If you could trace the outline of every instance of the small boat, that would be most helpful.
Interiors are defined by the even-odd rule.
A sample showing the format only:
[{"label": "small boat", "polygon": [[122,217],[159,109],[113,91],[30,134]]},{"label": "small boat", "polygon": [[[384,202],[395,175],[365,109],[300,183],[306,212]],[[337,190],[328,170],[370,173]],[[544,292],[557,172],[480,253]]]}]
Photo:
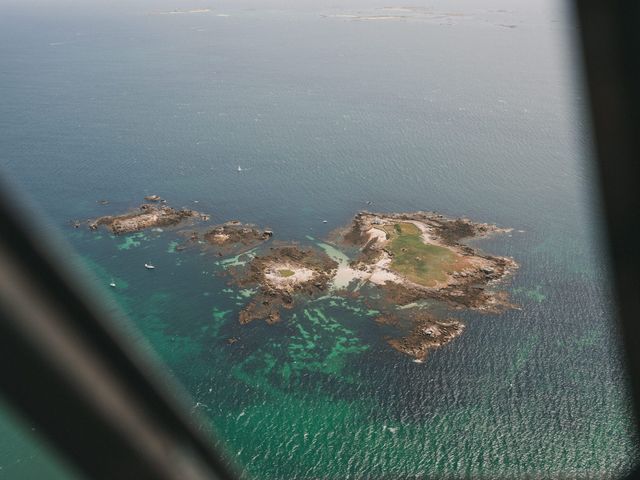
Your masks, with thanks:
[{"label": "small boat", "polygon": [[323,220],[323,223],[328,223],[328,221],[327,220]]},{"label": "small boat", "polygon": [[155,266],[151,264],[147,263],[145,263],[144,266],[146,269],[155,269]]},{"label": "small boat", "polygon": [[109,285],[111,288],[115,288],[116,286],[116,284],[112,279]]},{"label": "small boat", "polygon": [[238,166],[237,169],[238,172],[242,172],[242,170],[241,166]]}]

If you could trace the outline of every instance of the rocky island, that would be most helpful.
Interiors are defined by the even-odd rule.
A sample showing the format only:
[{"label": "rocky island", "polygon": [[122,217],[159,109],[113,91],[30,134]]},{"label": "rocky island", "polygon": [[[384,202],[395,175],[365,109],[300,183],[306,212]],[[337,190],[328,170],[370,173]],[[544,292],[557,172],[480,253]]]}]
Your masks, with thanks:
[{"label": "rocky island", "polygon": [[440,320],[430,314],[421,313],[413,319],[413,327],[407,336],[388,340],[389,345],[395,349],[414,358],[416,362],[420,363],[424,361],[431,350],[439,347],[450,342],[462,333],[465,327],[461,322],[454,319]]},{"label": "rocky island", "polygon": [[239,221],[233,220],[223,224],[215,225],[204,230],[205,231],[191,230],[180,233],[188,239],[178,248],[181,250],[186,248],[191,245],[199,245],[203,251],[213,251],[219,256],[237,255],[248,251],[267,241],[273,237],[273,231],[269,229],[263,229],[251,224],[243,224]]},{"label": "rocky island", "polygon": [[[351,260],[339,262],[316,248],[303,248],[293,245],[274,247],[252,259],[247,265],[234,273],[237,286],[257,288],[257,292],[239,314],[239,320],[243,325],[259,318],[273,324],[281,319],[282,309],[293,308],[297,299],[313,298],[328,290],[333,295],[362,297],[381,313],[377,322],[399,328],[409,326],[407,334],[387,341],[392,347],[420,362],[426,358],[428,352],[451,341],[463,332],[465,324],[453,318],[439,319],[429,308],[429,304],[439,304],[441,310],[458,310],[469,309],[485,313],[497,313],[513,307],[506,293],[498,288],[500,282],[518,268],[514,259],[486,254],[466,244],[464,240],[508,232],[509,230],[463,218],[453,219],[432,212],[398,213],[379,213],[361,212],[356,215],[350,225],[332,233],[329,243]],[[246,227],[228,225],[215,227],[204,237],[214,244],[253,242],[264,239],[264,232]],[[366,294],[367,288],[381,291],[382,297]]]},{"label": "rocky island", "polygon": [[[465,218],[451,219],[437,213],[427,212],[381,214],[362,212],[355,216],[352,224],[333,233],[332,239],[336,246],[355,249],[355,257],[347,266],[342,266],[339,274],[361,285],[367,284],[382,291],[385,300],[377,305],[384,314],[378,318],[378,323],[400,325],[398,306],[410,306],[426,300],[435,302],[453,310],[469,309],[485,313],[497,313],[516,307],[509,301],[507,293],[498,289],[499,283],[519,267],[512,258],[489,255],[462,243],[466,239],[477,238],[510,231],[490,224],[477,223]],[[464,324],[456,319],[440,320],[432,313],[419,310],[408,315],[412,328],[404,337],[389,340],[390,346],[422,363],[429,351],[450,342],[464,331]]]},{"label": "rocky island", "polygon": [[189,209],[175,209],[166,205],[150,204],[142,204],[138,210],[117,215],[108,215],[99,217],[88,221],[88,225],[91,230],[97,230],[100,226],[104,226],[116,235],[130,233],[156,227],[164,227],[177,225],[188,219],[195,219],[207,220],[208,216]]},{"label": "rocky island", "polygon": [[[250,291],[251,298],[240,311],[238,320],[242,325],[261,319],[270,324],[280,321],[283,311],[323,295],[359,298],[369,310],[381,312],[375,322],[405,332],[388,340],[389,345],[421,363],[432,349],[445,345],[462,333],[465,327],[462,322],[454,318],[436,316],[435,311],[473,310],[484,313],[498,313],[515,307],[499,286],[518,266],[512,258],[486,254],[466,243],[467,240],[510,231],[490,224],[474,222],[465,218],[452,219],[432,212],[396,213],[373,213],[364,211],[357,214],[349,225],[333,232],[326,243],[303,247],[296,244],[272,244],[273,231],[235,220],[212,226],[182,230],[177,233],[187,239],[175,248],[181,251],[192,245],[205,252],[212,251],[218,256],[240,255],[243,260],[232,262],[225,271],[233,276],[231,283]],[[188,220],[208,220],[208,216],[189,209],[173,209],[159,195],[148,195],[138,210],[118,215],[106,215],[87,222],[91,230],[104,226],[116,235],[134,232],[154,227],[176,226]]]},{"label": "rocky island", "polygon": [[475,223],[467,219],[449,219],[439,214],[422,212],[395,214],[379,214],[363,212],[356,215],[351,225],[334,233],[334,240],[337,245],[356,247],[359,255],[348,266],[350,271],[342,273],[378,286],[395,305],[403,305],[426,298],[443,301],[456,308],[466,308],[490,312],[498,312],[512,306],[504,293],[490,288],[517,268],[515,261],[509,258],[488,255],[460,242],[464,239],[475,238],[509,231],[489,224]]},{"label": "rocky island", "polygon": [[238,285],[245,287],[258,287],[258,292],[252,300],[240,313],[239,322],[245,324],[257,319],[264,319],[269,323],[274,323],[280,320],[280,313],[282,308],[293,308],[296,296],[301,295],[313,297],[327,289],[337,269],[338,264],[323,252],[312,248],[302,248],[296,245],[285,245],[277,247],[273,247],[265,254],[253,258],[246,269],[241,273],[237,280]]}]

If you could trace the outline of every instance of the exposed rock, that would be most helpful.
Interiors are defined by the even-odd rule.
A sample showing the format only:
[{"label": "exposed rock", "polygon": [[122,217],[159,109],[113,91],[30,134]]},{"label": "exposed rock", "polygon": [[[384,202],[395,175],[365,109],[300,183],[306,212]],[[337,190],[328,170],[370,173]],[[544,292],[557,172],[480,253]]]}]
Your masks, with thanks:
[{"label": "exposed rock", "polygon": [[235,255],[246,252],[265,242],[273,237],[273,231],[268,229],[261,229],[254,225],[248,224],[243,224],[237,221],[232,221],[222,224],[213,226],[203,231],[193,230],[181,232],[183,236],[187,237],[187,241],[183,245],[183,249],[190,245],[197,245],[202,249],[206,251],[214,251],[216,255],[220,256]]},{"label": "exposed rock", "polygon": [[[440,214],[424,212],[391,214],[380,214],[361,212],[355,216],[350,227],[333,232],[333,239],[337,244],[358,247],[358,256],[349,266],[383,290],[388,301],[397,305],[402,305],[426,298],[444,301],[456,308],[469,308],[480,311],[496,312],[514,307],[506,295],[487,288],[510,274],[517,268],[517,264],[510,258],[488,255],[459,242],[465,238],[477,237],[510,231],[489,224],[477,223],[467,219],[449,219]],[[455,261],[441,270],[441,277],[427,282],[419,282],[395,267],[395,259],[412,253],[406,246],[393,250],[390,246],[390,230],[405,223],[417,228],[423,242],[448,253]],[[415,255],[404,261],[417,264],[426,260],[420,255]],[[433,270],[433,264],[427,264],[429,269]]]},{"label": "exposed rock", "polygon": [[414,319],[414,326],[410,333],[406,336],[389,340],[388,343],[395,349],[414,358],[419,361],[423,361],[427,356],[430,351],[448,343],[461,334],[464,329],[464,325],[455,319],[439,320],[432,316],[427,314],[424,314]]},{"label": "exposed rock", "polygon": [[150,204],[144,204],[140,206],[138,211],[131,212],[119,215],[111,215],[103,216],[88,222],[90,230],[95,230],[100,226],[104,226],[111,230],[115,235],[140,231],[150,228],[176,225],[187,219],[196,219],[201,218],[201,214],[195,211],[187,209],[176,210],[168,206],[161,206]]},{"label": "exposed rock", "polygon": [[244,270],[238,273],[236,282],[241,286],[258,286],[258,292],[254,298],[240,313],[239,320],[242,325],[261,318],[271,325],[281,320],[280,312],[282,308],[288,309],[294,307],[296,296],[303,295],[314,297],[325,290],[335,274],[338,264],[323,252],[312,249],[303,249],[294,245],[274,247],[265,255],[255,257]]}]

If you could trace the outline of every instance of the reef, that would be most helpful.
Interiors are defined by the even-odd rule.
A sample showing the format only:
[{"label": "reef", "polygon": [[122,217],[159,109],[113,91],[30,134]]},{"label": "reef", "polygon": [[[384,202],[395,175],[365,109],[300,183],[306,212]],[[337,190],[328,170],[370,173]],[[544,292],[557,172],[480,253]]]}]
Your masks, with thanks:
[{"label": "reef", "polygon": [[186,241],[177,248],[181,250],[192,245],[197,245],[204,251],[213,251],[219,256],[237,255],[248,251],[269,240],[273,237],[273,231],[269,229],[263,229],[251,224],[243,224],[237,220],[233,220],[222,224],[210,227],[203,231],[193,230],[181,232],[182,235],[187,237]]},{"label": "reef", "polygon": [[99,217],[88,221],[88,225],[91,230],[97,230],[101,225],[112,231],[115,235],[130,233],[156,227],[165,227],[177,225],[188,219],[195,220],[199,219],[203,220],[207,220],[208,216],[189,209],[175,209],[165,205],[147,204],[142,204],[138,210],[118,215],[108,215]]},{"label": "reef", "polygon": [[[413,327],[409,333],[405,336],[388,340],[388,344],[399,352],[411,356],[418,362],[423,362],[430,351],[446,344],[450,342],[462,333],[465,327],[461,322],[455,319],[439,320],[434,316],[427,313],[421,313],[412,319]],[[382,321],[388,324],[397,324],[397,321],[386,318]]]},{"label": "reef", "polygon": [[[252,292],[250,300],[239,312],[238,321],[244,325],[259,319],[272,324],[280,321],[284,311],[298,304],[328,294],[361,302],[368,310],[380,312],[375,322],[383,329],[397,331],[387,343],[394,349],[421,363],[433,349],[449,343],[464,331],[464,324],[447,313],[436,316],[435,312],[471,310],[483,313],[499,313],[515,307],[500,284],[519,267],[512,258],[487,254],[469,245],[468,240],[511,231],[491,224],[474,222],[466,218],[449,218],[433,212],[395,213],[373,213],[364,211],[357,214],[349,225],[334,231],[325,242],[312,247],[274,242],[272,230],[234,220],[212,226],[190,226],[177,232],[185,240],[174,248],[181,250],[192,247],[221,256],[237,255],[237,259],[224,262],[224,273],[232,276],[230,283]],[[103,225],[115,234],[130,233],[154,227],[176,226],[190,220],[209,220],[207,216],[193,210],[171,208],[159,195],[148,195],[138,210],[118,215],[107,215],[87,222],[94,231]],[[231,345],[237,339],[228,339]]]},{"label": "reef", "polygon": [[[336,247],[338,254],[351,253],[336,261],[320,250],[290,245],[271,247],[265,254],[256,256],[243,268],[239,268],[234,275],[236,284],[242,287],[256,288],[257,292],[239,314],[240,323],[245,324],[261,318],[271,324],[280,321],[283,310],[292,308],[298,299],[316,297],[329,288],[334,295],[360,299],[370,308],[382,312],[375,322],[388,328],[394,328],[406,332],[387,341],[391,347],[422,362],[430,351],[450,342],[463,332],[465,324],[453,318],[438,319],[429,304],[439,305],[439,309],[454,310],[469,309],[485,313],[496,313],[515,307],[509,300],[507,293],[498,289],[498,284],[518,268],[514,259],[486,254],[462,242],[466,240],[510,231],[490,224],[474,222],[466,218],[451,219],[436,213],[424,212],[387,214],[363,212],[356,215],[349,226],[335,231],[330,236],[329,243]],[[215,227],[202,236],[204,243],[220,246],[237,243],[253,245],[271,236],[260,229],[235,222]],[[370,289],[378,290],[381,294],[374,294]]]},{"label": "reef", "polygon": [[338,264],[323,252],[312,248],[303,248],[296,245],[285,245],[271,248],[266,254],[254,257],[245,269],[236,276],[236,283],[241,287],[258,287],[258,292],[251,301],[240,313],[239,320],[242,325],[254,320],[263,319],[269,323],[274,323],[280,320],[281,309],[289,309],[294,306],[296,297],[300,296],[313,297],[326,290],[335,274]]},{"label": "reef", "polygon": [[474,222],[465,218],[449,218],[433,212],[397,213],[379,213],[361,212],[356,215],[349,226],[333,231],[328,242],[345,251],[350,251],[352,260],[339,266],[340,285],[351,285],[338,289],[335,293],[348,296],[359,292],[367,307],[382,312],[375,322],[382,326],[408,332],[388,341],[391,347],[421,363],[430,351],[450,342],[463,332],[465,324],[454,318],[440,319],[433,313],[435,306],[439,310],[472,310],[484,313],[499,313],[516,307],[509,299],[508,293],[500,288],[500,284],[519,267],[512,258],[490,255],[468,245],[465,241],[511,231],[491,224]]}]

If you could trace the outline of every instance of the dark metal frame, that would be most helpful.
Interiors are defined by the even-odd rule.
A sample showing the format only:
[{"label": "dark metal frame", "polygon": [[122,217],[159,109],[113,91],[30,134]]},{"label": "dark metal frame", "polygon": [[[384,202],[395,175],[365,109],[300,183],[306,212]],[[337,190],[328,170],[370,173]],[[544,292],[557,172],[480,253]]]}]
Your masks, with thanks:
[{"label": "dark metal frame", "polygon": [[[99,311],[88,295],[72,283],[21,223],[7,195],[0,194],[0,388],[11,405],[32,421],[56,449],[83,473],[95,479],[151,479],[176,480],[232,478],[221,456],[211,448],[211,440],[196,428],[168,386],[162,384],[126,340],[114,331],[108,318]],[[640,411],[640,250],[638,246],[640,225],[640,2],[636,0],[574,0],[578,15],[592,110],[599,171],[604,203],[621,329],[625,345],[637,419]]]},{"label": "dark metal frame", "polygon": [[[640,413],[640,251],[638,244],[640,231],[640,2],[632,0],[575,0],[580,26],[584,62],[591,104],[592,122],[595,139],[598,169],[605,212],[608,239],[621,332],[624,343],[631,388],[633,393],[637,432]],[[632,478],[640,478],[637,471]]]},{"label": "dark metal frame", "polygon": [[12,406],[30,420],[60,453],[88,477],[97,479],[180,480],[228,479],[233,478],[219,453],[212,448],[213,441],[196,428],[183,403],[175,396],[180,390],[167,379],[155,374],[155,369],[137,354],[134,346],[115,329],[111,320],[100,309],[92,294],[71,281],[63,270],[29,232],[16,213],[15,201],[11,201],[5,189],[0,195],[0,374],[0,389]]}]

